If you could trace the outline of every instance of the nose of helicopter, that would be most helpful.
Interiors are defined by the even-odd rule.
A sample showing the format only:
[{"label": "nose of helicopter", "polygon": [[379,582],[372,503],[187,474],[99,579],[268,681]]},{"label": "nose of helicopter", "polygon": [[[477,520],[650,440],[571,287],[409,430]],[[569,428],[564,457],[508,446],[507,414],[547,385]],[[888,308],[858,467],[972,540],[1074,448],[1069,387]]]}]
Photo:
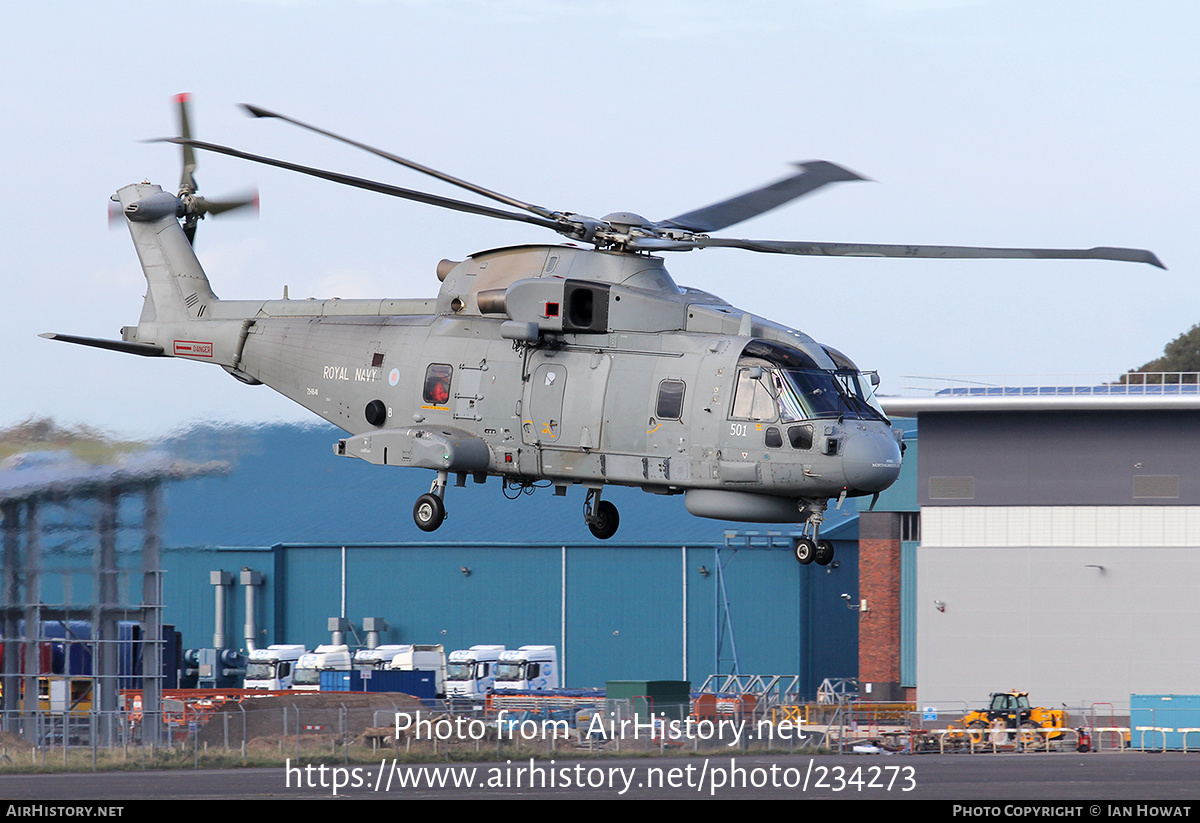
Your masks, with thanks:
[{"label": "nose of helicopter", "polygon": [[854,489],[866,492],[877,492],[885,490],[896,480],[901,468],[901,452],[895,438],[882,432],[860,432],[848,438],[843,449],[843,466],[848,485]]}]

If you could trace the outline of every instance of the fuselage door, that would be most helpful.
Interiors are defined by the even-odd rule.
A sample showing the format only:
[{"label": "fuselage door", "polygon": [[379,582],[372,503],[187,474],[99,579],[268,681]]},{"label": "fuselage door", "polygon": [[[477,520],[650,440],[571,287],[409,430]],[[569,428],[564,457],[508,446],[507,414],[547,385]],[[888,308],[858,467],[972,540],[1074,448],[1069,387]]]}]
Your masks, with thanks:
[{"label": "fuselage door", "polygon": [[562,363],[544,363],[536,367],[531,380],[527,415],[522,426],[524,442],[528,444],[543,444],[548,445],[557,443],[562,432],[562,416],[564,395],[568,372]]},{"label": "fuselage door", "polygon": [[458,372],[458,383],[453,395],[455,403],[454,408],[454,419],[479,420],[483,419],[480,413],[480,403],[482,399],[480,392],[481,380],[483,372],[480,367],[468,367],[460,365]]}]

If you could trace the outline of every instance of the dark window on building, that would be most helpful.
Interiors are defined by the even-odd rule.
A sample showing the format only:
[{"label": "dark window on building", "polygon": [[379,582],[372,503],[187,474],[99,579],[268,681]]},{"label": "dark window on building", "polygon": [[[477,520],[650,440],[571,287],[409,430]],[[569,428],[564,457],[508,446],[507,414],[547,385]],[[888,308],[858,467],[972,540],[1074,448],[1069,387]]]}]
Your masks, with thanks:
[{"label": "dark window on building", "polygon": [[661,419],[680,419],[682,413],[685,385],[682,381],[674,380],[663,380],[659,386],[656,412],[656,416]]},{"label": "dark window on building", "polygon": [[431,364],[427,369],[424,385],[423,398],[425,402],[437,405],[444,405],[448,403],[450,384],[453,370],[450,365],[438,364]]}]

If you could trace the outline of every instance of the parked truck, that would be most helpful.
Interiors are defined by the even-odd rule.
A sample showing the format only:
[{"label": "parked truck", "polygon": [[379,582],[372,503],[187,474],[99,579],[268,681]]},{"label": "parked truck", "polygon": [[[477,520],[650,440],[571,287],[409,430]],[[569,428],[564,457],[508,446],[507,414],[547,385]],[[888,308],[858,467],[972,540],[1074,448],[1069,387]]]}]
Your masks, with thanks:
[{"label": "parked truck", "polygon": [[273,690],[286,690],[291,688],[293,684],[295,667],[301,656],[307,651],[303,645],[276,644],[264,649],[256,649],[250,653],[243,688],[250,689]]},{"label": "parked truck", "polygon": [[347,645],[320,645],[312,652],[301,655],[295,668],[292,689],[299,691],[320,691],[320,675],[322,671],[351,671],[351,655]]},{"label": "parked truck", "polygon": [[401,653],[411,651],[411,645],[403,644],[384,644],[371,649],[360,649],[354,654],[353,670],[358,671],[370,671],[381,670],[390,668],[391,663],[395,656]]},{"label": "parked truck", "polygon": [[528,645],[516,650],[507,650],[500,653],[496,668],[495,691],[517,691],[558,689],[560,685],[558,674],[556,647],[551,645]]},{"label": "parked truck", "polygon": [[501,654],[506,648],[502,645],[473,645],[470,649],[452,651],[449,657],[446,673],[446,693],[448,697],[464,697],[481,700],[494,685],[496,668]]},{"label": "parked truck", "polygon": [[414,644],[393,657],[389,668],[393,670],[408,671],[429,671],[435,674],[436,693],[439,698],[445,696],[446,658],[443,645],[439,644],[430,645]]}]

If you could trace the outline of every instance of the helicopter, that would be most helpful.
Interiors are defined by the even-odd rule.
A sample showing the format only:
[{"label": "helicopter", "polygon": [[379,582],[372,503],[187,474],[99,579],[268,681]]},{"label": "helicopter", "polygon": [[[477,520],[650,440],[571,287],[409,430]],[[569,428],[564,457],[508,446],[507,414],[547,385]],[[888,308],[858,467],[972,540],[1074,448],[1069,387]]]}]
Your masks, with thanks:
[{"label": "helicopter", "polygon": [[[676,284],[661,253],[719,247],[778,254],[927,258],[1023,258],[1102,259],[1163,265],[1150,251],[1120,248],[1056,249],[824,243],[714,237],[714,233],[832,184],[866,179],[830,161],[803,162],[785,179],[665,220],[653,221],[629,211],[597,218],[547,208],[468,182],[372,146],[256,106],[244,106],[253,117],[277,120],[346,143],[505,207],[474,203],[266,157],[191,138],[187,96],[178,96],[180,137],[162,139],[183,147],[183,173],[177,195],[148,182],[126,185],[113,196],[131,234],[148,285],[139,321],[114,340],[46,332],[43,337],[143,356],[170,357],[215,364],[246,385],[267,385],[347,432],[333,446],[335,454],[379,465],[421,468],[435,472],[429,491],[415,500],[412,517],[421,531],[434,532],[446,518],[445,496],[451,475],[459,486],[498,476],[508,496],[551,485],[558,497],[577,484],[585,490],[583,518],[595,538],[610,539],[619,527],[619,512],[602,494],[607,485],[633,486],[663,496],[682,494],[692,515],[735,521],[802,524],[793,544],[796,561],[828,565],[834,546],[819,533],[830,502],[881,494],[897,479],[904,443],[875,396],[879,374],[862,370],[840,351],[797,330],[738,309],[714,294]],[[257,196],[210,202],[197,195],[195,150],[215,152],[446,209],[541,226],[571,242],[494,248],[436,265],[439,293],[431,298],[290,300],[219,300],[191,245],[199,219],[253,204]]]}]

